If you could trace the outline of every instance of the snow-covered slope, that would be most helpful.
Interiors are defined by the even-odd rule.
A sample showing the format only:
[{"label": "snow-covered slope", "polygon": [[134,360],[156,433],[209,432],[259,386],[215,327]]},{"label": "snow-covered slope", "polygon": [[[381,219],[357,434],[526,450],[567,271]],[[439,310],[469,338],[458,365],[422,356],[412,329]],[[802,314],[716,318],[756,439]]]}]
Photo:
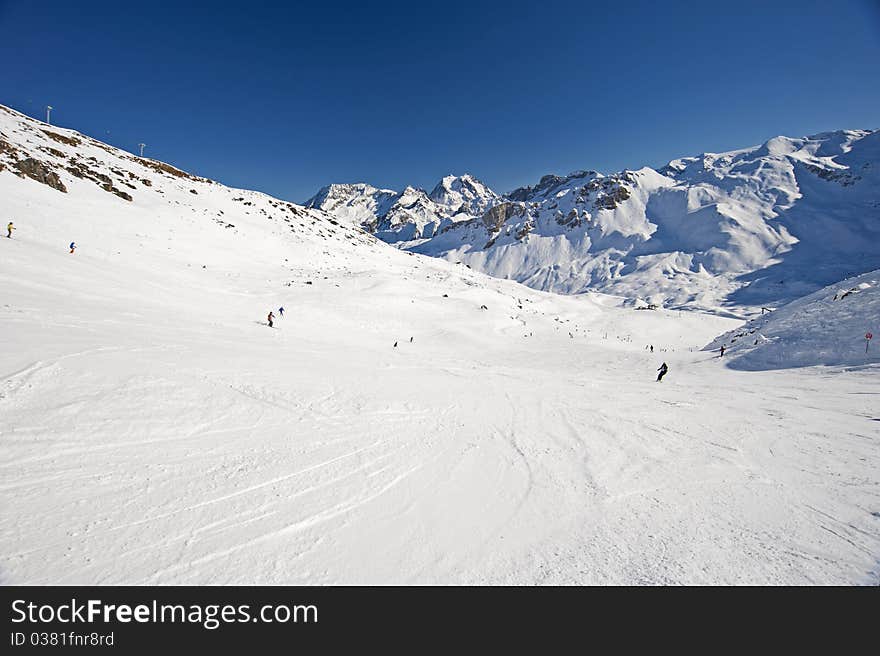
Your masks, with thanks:
[{"label": "snow-covered slope", "polygon": [[437,232],[457,222],[467,220],[480,215],[499,200],[498,195],[472,176],[466,174],[460,177],[451,175],[443,178],[429,195],[424,190],[408,186],[401,192],[377,188],[365,183],[347,184],[330,184],[304,203],[306,207],[320,209],[343,221],[360,227],[388,243],[403,245],[434,236]]},{"label": "snow-covered slope", "polygon": [[[447,262],[398,250],[322,212],[205,180],[158,162],[137,158],[81,135],[0,109],[2,213],[17,226],[12,239],[0,238],[0,553],[0,583],[307,583],[877,583],[880,534],[877,500],[880,429],[873,395],[878,368],[834,372],[834,385],[818,384],[814,369],[756,372],[732,371],[698,349],[739,322],[718,316],[627,309],[619,299],[592,293],[557,297]],[[671,369],[661,384],[653,381],[663,359]],[[274,330],[264,322],[269,309],[277,310]]]},{"label": "snow-covered slope", "polygon": [[537,185],[515,190],[481,218],[447,227],[431,240],[412,247],[414,251],[465,263],[494,276],[510,278],[538,289],[574,294],[589,289],[640,298],[659,305],[710,308],[726,305],[754,307],[791,300],[844,277],[880,267],[880,131],[840,131],[799,139],[777,137],[756,148],[675,160],[658,172],[649,167],[605,177],[593,171],[579,171],[567,176],[545,176]]},{"label": "snow-covered slope", "polygon": [[[880,270],[876,270],[827,287],[748,322],[743,326],[721,336],[707,346],[706,350],[718,350],[723,345],[726,350],[724,357],[732,368],[751,370],[774,369],[820,365],[847,365],[854,366],[880,363]],[[865,339],[867,334],[875,335],[873,346]]]},{"label": "snow-covered slope", "polygon": [[[333,250],[341,257],[355,249],[381,250],[383,246],[357,227],[342,224],[322,211],[311,210],[256,192],[230,188],[158,161],[137,157],[74,131],[44,124],[0,105],[0,179],[5,183],[6,213],[17,226],[15,244],[50,237],[45,231],[35,235],[36,224],[24,217],[36,214],[48,220],[52,237],[61,248],[73,241],[90,254],[110,258],[117,256],[136,258],[160,255],[192,266],[253,261],[257,253],[270,259],[279,253],[278,235],[295,234],[295,247],[317,252]],[[223,248],[205,249],[202,243],[207,231]],[[126,242],[123,251],[118,240]]]}]

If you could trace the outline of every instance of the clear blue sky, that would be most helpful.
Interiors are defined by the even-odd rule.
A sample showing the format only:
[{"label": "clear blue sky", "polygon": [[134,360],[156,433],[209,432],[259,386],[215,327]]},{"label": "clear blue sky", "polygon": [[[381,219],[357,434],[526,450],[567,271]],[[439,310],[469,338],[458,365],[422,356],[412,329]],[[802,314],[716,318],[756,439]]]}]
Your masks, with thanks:
[{"label": "clear blue sky", "polygon": [[409,2],[221,2],[0,0],[0,59],[3,63],[0,103],[42,118],[46,104],[54,106],[53,121],[132,151],[141,140],[148,144],[146,154],[231,185],[255,189],[300,202],[325,183],[361,181],[398,189],[408,184],[430,188],[443,174],[471,172],[501,192],[536,181],[542,174],[588,168],[609,171],[664,163],[675,157],[753,145],[777,134],[797,136],[836,128],[880,128],[880,0],[688,2],[483,1]]}]

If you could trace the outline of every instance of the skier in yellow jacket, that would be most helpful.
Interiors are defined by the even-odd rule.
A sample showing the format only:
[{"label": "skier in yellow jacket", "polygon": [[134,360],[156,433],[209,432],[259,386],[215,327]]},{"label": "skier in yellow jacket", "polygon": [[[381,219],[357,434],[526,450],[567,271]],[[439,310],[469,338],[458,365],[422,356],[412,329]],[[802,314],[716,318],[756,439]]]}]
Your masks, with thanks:
[{"label": "skier in yellow jacket", "polygon": [[11,238],[12,233],[15,228],[13,224],[14,223],[10,221],[7,226],[7,238]]}]

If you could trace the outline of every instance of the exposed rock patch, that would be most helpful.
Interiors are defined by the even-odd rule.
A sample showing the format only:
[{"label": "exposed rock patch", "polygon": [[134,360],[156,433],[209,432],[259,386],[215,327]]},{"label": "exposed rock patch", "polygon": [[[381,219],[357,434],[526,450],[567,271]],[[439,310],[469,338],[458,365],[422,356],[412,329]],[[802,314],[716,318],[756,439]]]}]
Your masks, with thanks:
[{"label": "exposed rock patch", "polygon": [[48,167],[45,163],[33,158],[27,158],[27,159],[16,161],[13,165],[21,174],[39,182],[47,185],[59,191],[66,193],[67,189],[57,174]]},{"label": "exposed rock patch", "polygon": [[61,143],[72,146],[78,146],[81,142],[78,138],[70,137],[46,130],[42,130],[42,132],[55,141]]},{"label": "exposed rock patch", "polygon": [[482,221],[488,231],[492,232],[496,232],[500,230],[502,225],[510,219],[514,217],[521,217],[525,216],[525,208],[521,203],[506,202],[495,206],[486,211],[482,218]]},{"label": "exposed rock patch", "polygon": [[174,177],[187,179],[200,182],[211,182],[210,180],[189,174],[166,163],[155,160],[145,158],[135,157],[133,159],[141,164],[158,172],[170,175]]}]

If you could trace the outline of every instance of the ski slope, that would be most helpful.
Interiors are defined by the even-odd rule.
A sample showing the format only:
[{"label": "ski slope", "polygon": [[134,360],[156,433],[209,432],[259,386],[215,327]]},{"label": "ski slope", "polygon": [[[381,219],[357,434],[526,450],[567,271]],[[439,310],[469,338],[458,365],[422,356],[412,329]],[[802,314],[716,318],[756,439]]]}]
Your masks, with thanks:
[{"label": "ski slope", "polygon": [[[557,296],[486,276],[466,267],[400,251],[322,215],[257,194],[149,170],[120,153],[82,143],[66,156],[95,157],[95,169],[131,171],[152,181],[131,191],[131,202],[59,169],[67,193],[0,169],[0,193],[17,228],[13,239],[0,238],[0,469],[0,582],[8,584],[336,584],[347,583],[676,584],[681,583],[876,584],[880,578],[880,412],[877,368],[815,368],[753,372],[730,370],[701,347],[740,322],[715,315],[624,308],[621,299],[595,294]],[[39,148],[39,135],[13,136],[23,118],[0,117],[2,134],[21,150]],[[272,330],[265,323],[266,313],[283,305],[286,311]],[[662,360],[671,368],[662,384],[653,381]]]},{"label": "ski slope", "polygon": [[716,338],[706,349],[713,350],[725,346],[730,366],[739,369],[753,370],[776,369],[822,365],[860,367],[880,364],[880,349],[875,341],[873,349],[866,335],[880,336],[880,270],[846,279],[749,321],[744,325]]}]

